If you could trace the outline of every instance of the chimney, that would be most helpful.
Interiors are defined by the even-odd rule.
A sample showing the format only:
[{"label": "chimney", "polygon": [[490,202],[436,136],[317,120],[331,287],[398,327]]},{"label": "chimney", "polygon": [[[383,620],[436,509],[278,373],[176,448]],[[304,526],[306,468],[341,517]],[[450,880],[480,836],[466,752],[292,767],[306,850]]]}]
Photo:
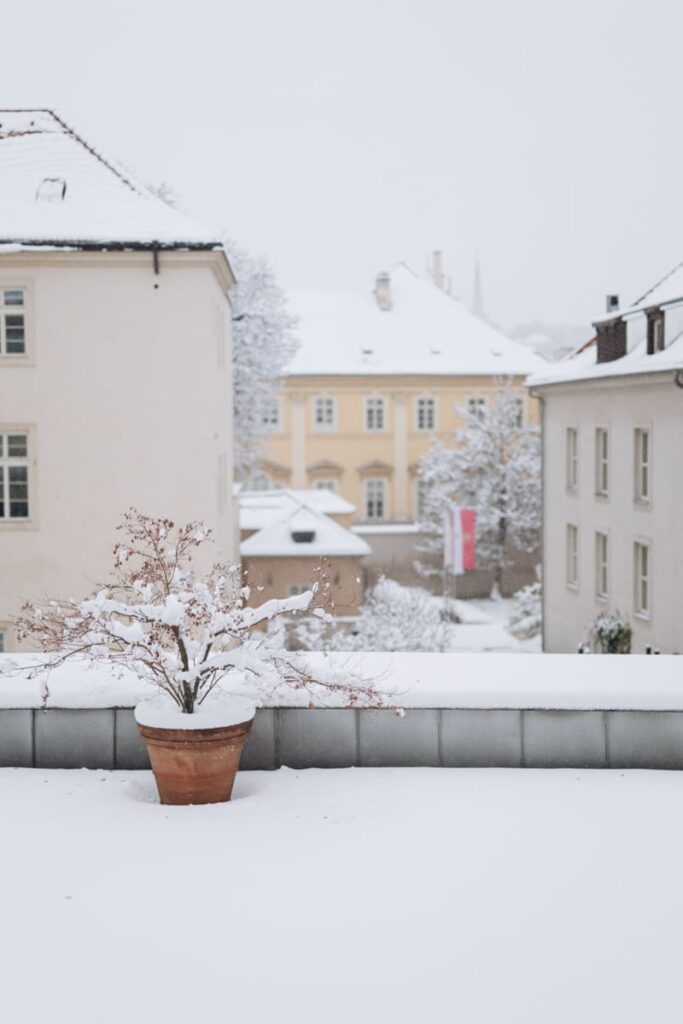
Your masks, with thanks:
[{"label": "chimney", "polygon": [[432,255],[432,277],[434,285],[438,288],[443,291],[444,287],[443,258],[441,251],[434,251]]},{"label": "chimney", "polygon": [[619,296],[615,294],[608,294],[606,297],[606,313],[612,313],[618,311],[619,307]]},{"label": "chimney", "polygon": [[390,275],[386,272],[377,274],[375,288],[375,295],[378,306],[381,311],[390,311],[392,307],[391,292],[391,282]]}]

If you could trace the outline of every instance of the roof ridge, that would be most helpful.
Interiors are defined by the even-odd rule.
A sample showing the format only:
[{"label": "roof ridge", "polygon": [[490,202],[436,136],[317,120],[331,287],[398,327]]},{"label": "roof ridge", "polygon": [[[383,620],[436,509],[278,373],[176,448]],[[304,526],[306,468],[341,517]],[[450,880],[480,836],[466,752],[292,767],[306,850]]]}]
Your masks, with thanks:
[{"label": "roof ridge", "polygon": [[648,295],[649,295],[673,275],[678,270],[683,266],[683,260],[676,265],[658,281],[649,288],[646,291],[643,295],[632,303],[630,308],[637,306],[644,302]]}]

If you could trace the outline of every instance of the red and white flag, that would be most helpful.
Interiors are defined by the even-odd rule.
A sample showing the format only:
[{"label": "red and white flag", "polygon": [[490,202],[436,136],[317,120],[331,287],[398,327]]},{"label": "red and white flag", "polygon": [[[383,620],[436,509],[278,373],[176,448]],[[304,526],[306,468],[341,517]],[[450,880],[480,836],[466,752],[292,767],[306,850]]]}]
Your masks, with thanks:
[{"label": "red and white flag", "polygon": [[447,507],[445,514],[445,532],[444,565],[445,569],[457,575],[461,575],[476,568],[476,545],[475,541],[476,527],[476,513],[475,509],[452,504]]}]

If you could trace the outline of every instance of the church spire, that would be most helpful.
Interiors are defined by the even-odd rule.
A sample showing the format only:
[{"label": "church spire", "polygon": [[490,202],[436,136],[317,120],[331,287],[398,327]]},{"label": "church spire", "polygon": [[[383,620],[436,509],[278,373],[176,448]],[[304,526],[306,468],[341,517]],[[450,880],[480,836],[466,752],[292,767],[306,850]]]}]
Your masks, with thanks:
[{"label": "church spire", "polygon": [[478,255],[475,260],[473,288],[471,309],[472,313],[481,319],[487,319],[484,312],[480,265]]}]

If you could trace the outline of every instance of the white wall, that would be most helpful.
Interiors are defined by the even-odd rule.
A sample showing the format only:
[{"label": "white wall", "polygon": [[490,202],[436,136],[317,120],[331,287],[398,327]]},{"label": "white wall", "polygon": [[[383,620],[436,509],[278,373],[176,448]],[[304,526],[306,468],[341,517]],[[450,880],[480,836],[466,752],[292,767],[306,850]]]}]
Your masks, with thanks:
[{"label": "white wall", "polygon": [[[683,393],[669,374],[666,380],[649,375],[633,379],[626,378],[545,388],[544,457],[545,461],[544,538],[545,650],[552,652],[573,652],[585,637],[594,618],[603,610],[618,610],[629,617],[634,631],[633,650],[641,654],[648,643],[668,653],[683,653]],[[634,615],[633,543],[640,539],[651,542],[652,610],[649,622]],[[634,502],[634,430],[639,427],[650,427],[652,444],[652,499],[648,508]],[[595,428],[608,427],[610,440],[610,497],[595,497]],[[595,597],[595,531],[605,532],[609,538],[609,596],[606,602]],[[566,428],[579,428],[579,486],[577,494],[569,493],[566,486]],[[566,585],[566,527],[569,522],[579,526],[579,583],[575,591]]]},{"label": "white wall", "polygon": [[31,521],[26,523],[0,521],[0,625],[17,611],[21,600],[46,594],[78,596],[108,574],[119,516],[131,505],[148,514],[164,514],[180,522],[199,517],[214,530],[217,542],[212,557],[232,558],[235,552],[232,478],[230,310],[225,293],[226,270],[218,253],[160,254],[160,274],[154,274],[152,253],[51,253],[0,255],[0,286],[25,286],[29,293],[29,357],[23,366],[0,361],[0,429],[28,426],[31,437]]}]

